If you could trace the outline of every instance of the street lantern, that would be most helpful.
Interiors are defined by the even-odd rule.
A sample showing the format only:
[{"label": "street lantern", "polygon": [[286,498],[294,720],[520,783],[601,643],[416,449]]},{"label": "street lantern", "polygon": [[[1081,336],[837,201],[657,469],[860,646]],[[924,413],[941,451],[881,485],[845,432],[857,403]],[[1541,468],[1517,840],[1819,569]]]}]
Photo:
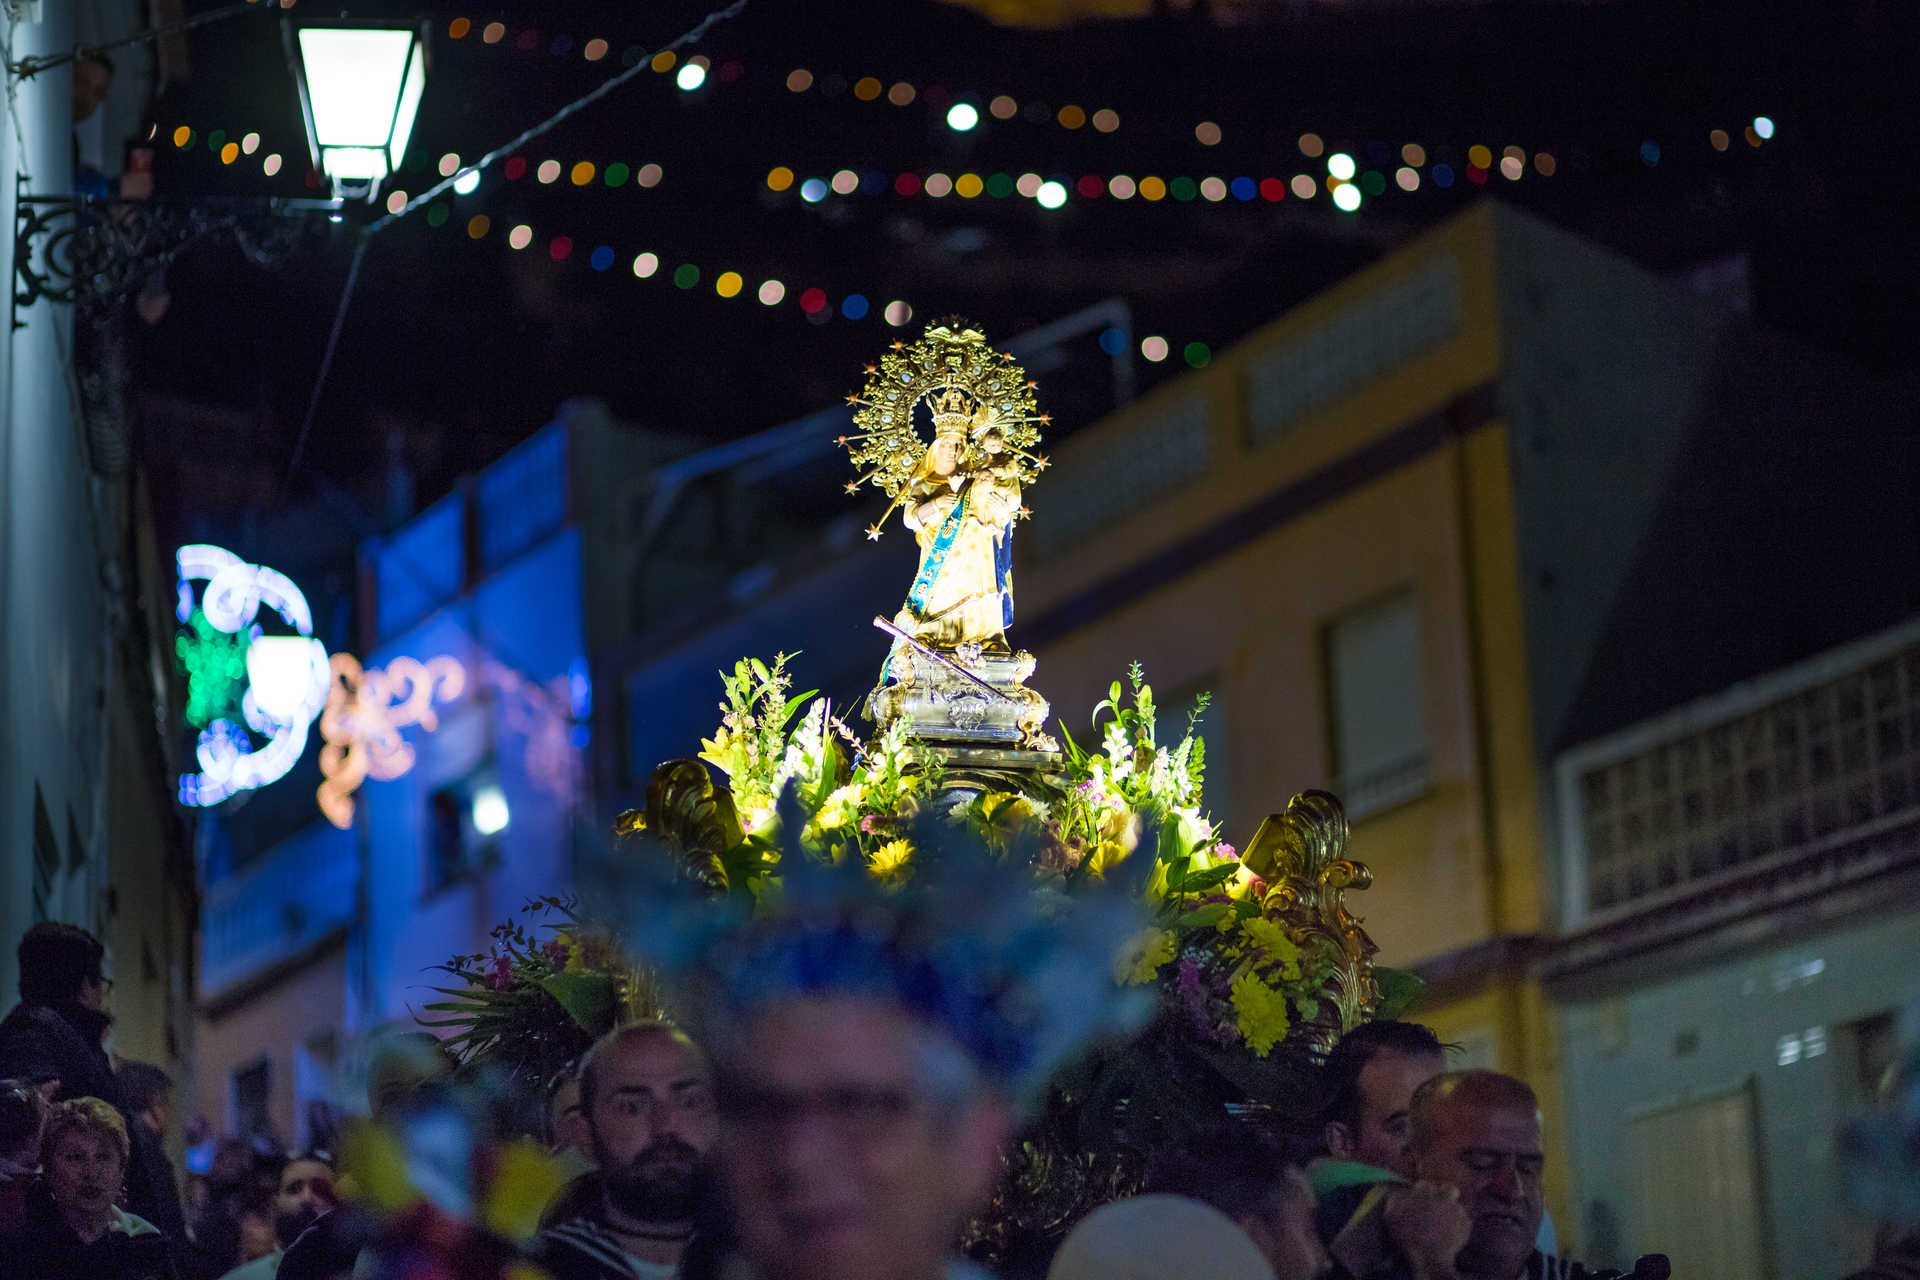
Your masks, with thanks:
[{"label": "street lantern", "polygon": [[284,28],[289,60],[296,78],[312,161],[335,185],[373,198],[383,180],[401,164],[423,92],[428,65],[424,26],[352,22],[300,23]]}]

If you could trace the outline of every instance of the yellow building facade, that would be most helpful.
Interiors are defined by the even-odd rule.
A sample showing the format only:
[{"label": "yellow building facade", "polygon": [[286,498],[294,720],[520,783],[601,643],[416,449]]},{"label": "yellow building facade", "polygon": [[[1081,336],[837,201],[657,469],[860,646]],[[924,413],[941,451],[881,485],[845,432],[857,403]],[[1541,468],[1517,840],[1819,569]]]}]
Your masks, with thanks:
[{"label": "yellow building facade", "polygon": [[[1549,1202],[1558,1221],[1568,1222],[1554,1047],[1544,1003],[1524,964],[1545,913],[1540,789],[1530,712],[1507,425],[1495,409],[1502,340],[1496,296],[1495,208],[1482,205],[1271,323],[1229,351],[1064,442],[1033,498],[1035,528],[1021,570],[1016,638],[1039,656],[1038,682],[1075,733],[1109,682],[1137,658],[1161,698],[1206,688],[1213,696],[1208,789],[1230,841],[1244,844],[1264,815],[1310,786],[1342,791],[1354,816],[1352,851],[1374,870],[1374,886],[1349,900],[1380,947],[1380,962],[1422,971],[1430,984],[1412,1015],[1463,1048],[1456,1060],[1519,1074],[1539,1088],[1549,1121]],[[1417,692],[1418,751],[1371,801],[1355,803],[1344,774],[1332,645],[1342,620],[1396,598],[1408,604],[1417,670],[1393,674],[1394,687]],[[1297,391],[1310,364],[1335,373],[1306,396]]]}]

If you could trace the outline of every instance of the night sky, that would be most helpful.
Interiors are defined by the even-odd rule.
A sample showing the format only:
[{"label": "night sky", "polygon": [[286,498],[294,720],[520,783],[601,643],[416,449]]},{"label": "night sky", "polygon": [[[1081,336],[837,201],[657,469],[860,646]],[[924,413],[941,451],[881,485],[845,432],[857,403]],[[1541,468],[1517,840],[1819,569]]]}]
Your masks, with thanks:
[{"label": "night sky", "polygon": [[[141,333],[142,437],[166,535],[233,536],[284,508],[317,504],[357,537],[431,499],[544,424],[568,396],[599,396],[630,421],[698,440],[732,439],[836,403],[897,331],[881,317],[888,301],[910,301],[915,321],[961,312],[1003,337],[1114,295],[1132,304],[1136,333],[1168,338],[1171,358],[1139,366],[1147,383],[1177,372],[1189,342],[1217,351],[1357,267],[1489,193],[1612,246],[1658,271],[1746,279],[1761,321],[1877,373],[1911,378],[1920,276],[1912,261],[1914,9],[1893,2],[1528,4],[1288,3],[1164,7],[1159,16],[1040,30],[996,27],[972,9],[930,0],[755,0],[693,50],[711,60],[704,85],[683,92],[672,71],[646,74],[486,173],[477,192],[416,211],[372,240],[302,464],[289,468],[362,213],[265,267],[215,245],[175,264],[166,315]],[[385,188],[424,191],[449,151],[470,162],[693,24],[709,6],[671,2],[464,7],[354,4],[352,15],[430,19],[433,68],[406,166]],[[191,36],[192,77],[155,104],[160,182],[171,195],[306,195],[304,144],[275,14],[244,14]],[[1365,196],[1353,213],[1290,190],[1297,174],[1325,181],[1333,153],[1352,155]],[[1027,172],[1066,185],[1064,208],[994,193]],[[1116,199],[1106,180],[1120,174],[1172,183],[1164,199]],[[900,194],[936,174],[977,176],[980,195]],[[258,149],[224,166],[207,140],[259,132]],[[801,187],[845,170],[857,189],[809,203]],[[945,123],[952,102],[975,105],[982,121],[964,134]],[[1407,143],[1418,144],[1417,190],[1400,189]],[[1492,153],[1484,185],[1468,174],[1476,144]],[[1173,180],[1219,178],[1218,201]],[[1520,180],[1500,174],[1506,147],[1519,147]],[[631,266],[643,251],[662,264],[645,280]],[[741,275],[738,297],[715,292],[725,271]],[[756,300],[770,278],[785,289],[777,306]],[[1772,137],[1748,142],[1756,116],[1772,122]],[[827,304],[809,318],[800,303],[813,288]],[[1003,93],[1018,105],[1003,121],[989,107]],[[792,170],[792,186],[769,190],[776,167]],[[672,275],[689,264],[700,279],[682,290]],[[401,462],[411,489],[389,483]]]}]

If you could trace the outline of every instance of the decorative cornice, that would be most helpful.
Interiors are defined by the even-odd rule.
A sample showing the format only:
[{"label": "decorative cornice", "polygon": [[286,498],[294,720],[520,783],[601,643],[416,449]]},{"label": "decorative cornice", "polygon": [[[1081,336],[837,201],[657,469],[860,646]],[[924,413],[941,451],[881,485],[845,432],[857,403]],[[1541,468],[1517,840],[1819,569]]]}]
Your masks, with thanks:
[{"label": "decorative cornice", "polygon": [[1555,940],[1539,960],[1540,977],[1555,988],[1604,986],[1714,958],[1729,952],[1875,910],[1920,902],[1920,816],[1905,822],[1819,845]]}]

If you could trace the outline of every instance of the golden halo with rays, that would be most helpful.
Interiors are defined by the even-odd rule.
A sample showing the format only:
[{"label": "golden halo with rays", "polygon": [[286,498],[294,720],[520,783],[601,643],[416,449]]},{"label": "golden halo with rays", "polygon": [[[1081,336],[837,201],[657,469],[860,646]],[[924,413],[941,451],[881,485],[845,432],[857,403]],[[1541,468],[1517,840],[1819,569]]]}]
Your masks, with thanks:
[{"label": "golden halo with rays", "polygon": [[[865,482],[883,489],[896,507],[919,470],[930,444],[914,426],[914,410],[924,398],[961,391],[975,420],[970,432],[975,440],[996,428],[1005,446],[996,459],[1024,489],[1049,463],[1034,451],[1041,442],[1040,426],[1050,419],[1036,413],[1035,385],[1010,355],[991,350],[982,332],[956,317],[933,323],[915,343],[895,342],[877,365],[869,365],[861,393],[846,398],[854,409],[854,433],[839,438],[861,475],[845,487],[852,494]],[[878,521],[869,534],[877,535]]]}]

